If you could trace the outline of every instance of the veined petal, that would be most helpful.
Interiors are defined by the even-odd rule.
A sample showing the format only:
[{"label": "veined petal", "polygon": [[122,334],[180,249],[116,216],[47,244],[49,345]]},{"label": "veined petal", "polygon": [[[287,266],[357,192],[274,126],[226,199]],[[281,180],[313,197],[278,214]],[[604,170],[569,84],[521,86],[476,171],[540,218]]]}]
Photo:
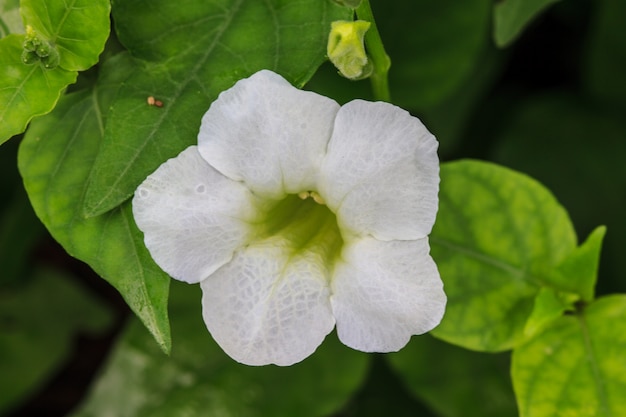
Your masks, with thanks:
[{"label": "veined petal", "polygon": [[276,199],[288,194],[314,189],[319,169],[319,164],[325,153],[339,105],[330,99],[311,92],[298,90],[277,74],[263,69],[246,79],[240,80],[230,89],[222,92],[203,117],[198,139],[199,150],[204,159],[226,176],[237,181],[243,181],[259,196]]},{"label": "veined petal", "polygon": [[231,259],[235,250],[244,245],[250,231],[249,220],[254,218],[256,198],[243,184],[230,180],[211,167],[199,154],[196,146],[191,146],[175,157],[165,162],[139,186],[133,199],[133,214],[138,227],[144,234],[144,241],[156,263],[173,278],[190,283],[196,283],[204,279]]},{"label": "veined petal", "polygon": [[299,362],[314,352],[328,333],[332,331],[335,322],[331,312],[327,267],[320,256],[313,251],[291,252],[279,236],[250,246],[236,253],[232,261],[221,268],[201,283],[204,321],[213,337],[226,353],[239,362],[250,365],[275,364],[285,366]]},{"label": "veined petal", "polygon": [[349,347],[367,352],[388,352],[400,350],[409,340],[411,336],[428,332],[440,323],[445,309],[446,298],[437,268],[429,253],[428,238],[411,241],[378,241],[370,236],[353,242],[345,246],[341,261],[337,264],[331,283],[332,296],[331,301],[340,340]]},{"label": "veined petal", "polygon": [[322,164],[318,190],[331,210],[335,212],[341,227],[361,236],[370,234],[381,240],[406,240],[423,238],[429,234],[435,221],[438,203],[439,171],[439,161],[436,151],[439,144],[419,120],[404,110],[387,103],[355,100],[342,106],[336,117],[334,131],[328,146],[327,154]]}]

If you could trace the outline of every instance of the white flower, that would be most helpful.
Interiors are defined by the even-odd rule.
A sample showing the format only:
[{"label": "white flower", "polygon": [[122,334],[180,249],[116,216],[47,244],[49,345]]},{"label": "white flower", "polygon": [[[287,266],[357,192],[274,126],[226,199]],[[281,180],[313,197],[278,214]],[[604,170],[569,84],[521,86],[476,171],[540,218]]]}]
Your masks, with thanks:
[{"label": "white flower", "polygon": [[138,187],[133,200],[133,216],[145,236],[145,243],[156,263],[176,280],[201,284],[204,322],[215,340],[233,359],[249,365],[290,365],[310,356],[336,325],[339,339],[349,347],[368,352],[390,352],[402,348],[413,335],[429,331],[440,322],[447,302],[437,268],[429,254],[428,237],[436,217],[439,174],[436,140],[419,121],[403,110],[386,103],[355,100],[341,107],[329,98],[296,89],[278,75],[264,69],[221,94],[203,117],[197,146],[192,146],[163,164]]}]

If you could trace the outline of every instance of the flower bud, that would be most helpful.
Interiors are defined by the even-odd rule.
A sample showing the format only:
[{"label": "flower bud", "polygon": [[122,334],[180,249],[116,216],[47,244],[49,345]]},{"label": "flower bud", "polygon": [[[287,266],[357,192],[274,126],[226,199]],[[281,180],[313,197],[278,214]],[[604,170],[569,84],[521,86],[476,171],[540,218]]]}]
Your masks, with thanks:
[{"label": "flower bud", "polygon": [[372,68],[365,51],[364,41],[364,37],[371,24],[369,22],[356,20],[358,21],[336,21],[331,23],[331,28],[327,48],[327,54],[330,60],[344,77],[354,80],[364,78],[371,74]]}]

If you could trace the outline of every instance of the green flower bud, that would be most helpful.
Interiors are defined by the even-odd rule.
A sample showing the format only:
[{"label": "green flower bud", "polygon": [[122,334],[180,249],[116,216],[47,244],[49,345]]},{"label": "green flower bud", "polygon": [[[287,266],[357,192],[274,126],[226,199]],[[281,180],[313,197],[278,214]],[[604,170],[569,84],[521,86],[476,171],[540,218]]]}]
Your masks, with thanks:
[{"label": "green flower bud", "polygon": [[22,61],[26,64],[30,65],[40,61],[46,69],[51,69],[55,68],[59,65],[60,59],[59,53],[52,43],[46,40],[40,39],[32,27],[28,25],[26,28],[26,32],[25,39],[23,44]]},{"label": "green flower bud", "polygon": [[57,48],[53,48],[49,49],[49,54],[46,56],[40,56],[41,61],[45,68],[48,69],[52,69],[56,68],[59,64],[60,62],[60,58],[59,54],[56,49]]},{"label": "green flower bud", "polygon": [[344,77],[354,80],[364,78],[371,74],[372,67],[365,52],[364,37],[371,24],[369,22],[356,20],[358,21],[336,21],[331,23],[331,28],[327,48],[327,54],[330,60]]},{"label": "green flower bud", "polygon": [[40,60],[39,56],[33,51],[24,50],[22,53],[21,58],[23,63],[28,65],[32,65]]}]

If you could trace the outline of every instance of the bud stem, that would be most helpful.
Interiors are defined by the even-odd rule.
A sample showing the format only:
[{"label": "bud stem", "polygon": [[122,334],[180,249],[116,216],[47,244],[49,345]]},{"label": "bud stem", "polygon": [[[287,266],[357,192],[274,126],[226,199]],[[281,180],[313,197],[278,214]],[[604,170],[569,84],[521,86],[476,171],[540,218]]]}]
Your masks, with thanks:
[{"label": "bud stem", "polygon": [[373,72],[370,78],[374,97],[377,100],[391,102],[388,80],[388,72],[391,65],[391,61],[384,48],[372,11],[369,0],[362,0],[360,5],[356,10],[357,18],[371,23],[371,28],[365,33],[365,42],[373,67]]}]

